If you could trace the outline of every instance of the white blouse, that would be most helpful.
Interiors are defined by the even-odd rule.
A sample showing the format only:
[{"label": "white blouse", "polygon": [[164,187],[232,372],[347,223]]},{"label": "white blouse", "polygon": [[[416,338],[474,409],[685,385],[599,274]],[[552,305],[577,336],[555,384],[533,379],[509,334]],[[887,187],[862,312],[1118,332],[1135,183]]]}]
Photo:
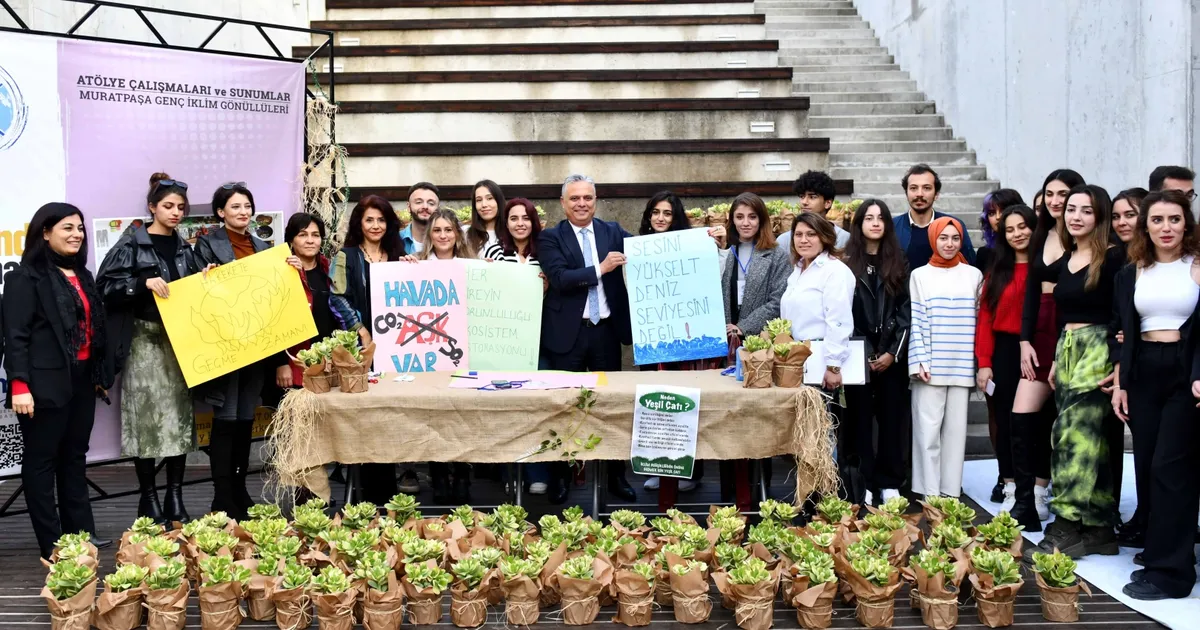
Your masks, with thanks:
[{"label": "white blouse", "polygon": [[792,338],[798,341],[823,340],[824,365],[841,367],[849,356],[849,338],[853,330],[852,306],[855,283],[853,272],[841,261],[823,252],[803,271],[798,263],[786,282],[787,286],[780,302],[780,317],[790,320]]}]

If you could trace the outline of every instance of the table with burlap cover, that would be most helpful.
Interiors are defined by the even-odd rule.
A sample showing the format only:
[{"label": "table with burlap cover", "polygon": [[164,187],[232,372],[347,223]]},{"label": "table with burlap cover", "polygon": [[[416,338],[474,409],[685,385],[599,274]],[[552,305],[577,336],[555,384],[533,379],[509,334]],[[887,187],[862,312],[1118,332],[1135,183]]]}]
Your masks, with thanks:
[{"label": "table with burlap cover", "polygon": [[[348,394],[335,391],[318,395],[304,390],[293,390],[284,397],[275,415],[271,439],[281,480],[288,485],[307,485],[315,491],[323,476],[309,472],[325,463],[393,463],[430,461],[490,463],[560,461],[560,450],[531,455],[553,430],[560,435],[580,420],[579,389],[483,391],[450,387],[450,372],[414,374],[413,382],[394,382],[395,374],[385,374],[364,393]],[[595,392],[595,402],[575,437],[599,436],[603,439],[594,450],[578,450],[578,460],[629,460],[636,387],[641,383],[701,389],[696,458],[704,460],[758,459],[781,455],[794,455],[798,466],[797,496],[836,490],[837,476],[828,435],[831,425],[821,393],[812,387],[749,389],[718,371],[607,372]]]}]

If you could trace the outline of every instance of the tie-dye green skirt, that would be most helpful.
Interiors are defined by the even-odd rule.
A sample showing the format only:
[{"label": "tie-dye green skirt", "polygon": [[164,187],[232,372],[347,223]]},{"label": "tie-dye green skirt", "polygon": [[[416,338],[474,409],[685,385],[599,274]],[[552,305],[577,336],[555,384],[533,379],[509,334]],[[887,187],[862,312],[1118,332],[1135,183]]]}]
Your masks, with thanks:
[{"label": "tie-dye green skirt", "polygon": [[1099,389],[1099,383],[1112,372],[1107,343],[1107,326],[1093,325],[1073,330],[1064,330],[1058,341],[1055,358],[1055,399],[1059,414],[1052,431],[1052,480],[1055,495],[1049,507],[1058,517],[1096,527],[1114,525],[1117,517],[1112,477],[1108,463],[1108,445],[1104,431],[1106,416],[1112,413],[1111,397]]},{"label": "tie-dye green skirt", "polygon": [[121,448],[123,456],[146,458],[168,457],[197,451],[195,420],[191,396],[165,330],[161,324],[135,319],[128,358],[122,374],[121,387]]}]

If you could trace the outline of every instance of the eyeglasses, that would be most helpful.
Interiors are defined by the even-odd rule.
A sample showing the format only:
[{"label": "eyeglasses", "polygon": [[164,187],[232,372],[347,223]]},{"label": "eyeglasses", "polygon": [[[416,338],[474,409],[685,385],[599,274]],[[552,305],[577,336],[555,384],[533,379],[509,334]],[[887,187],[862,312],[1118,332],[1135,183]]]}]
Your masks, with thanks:
[{"label": "eyeglasses", "polygon": [[221,186],[222,189],[227,190],[232,190],[239,187],[242,188],[246,188],[247,185],[246,182],[234,182],[232,183],[228,183]]},{"label": "eyeglasses", "polygon": [[182,181],[170,179],[164,179],[158,181],[155,186],[155,191],[160,187],[176,187],[186,191],[188,188],[188,184]]},{"label": "eyeglasses", "polygon": [[1185,194],[1189,201],[1195,201],[1197,194],[1195,190],[1189,190],[1189,191],[1185,193]]}]

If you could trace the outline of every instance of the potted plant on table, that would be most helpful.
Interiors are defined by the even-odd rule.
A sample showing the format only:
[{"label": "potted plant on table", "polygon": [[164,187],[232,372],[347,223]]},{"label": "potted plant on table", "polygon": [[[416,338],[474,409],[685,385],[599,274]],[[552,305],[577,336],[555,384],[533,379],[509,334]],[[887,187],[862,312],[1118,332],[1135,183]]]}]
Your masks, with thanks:
[{"label": "potted plant on table", "polygon": [[498,563],[502,578],[501,587],[505,597],[505,612],[508,623],[516,626],[535,624],[539,618],[540,578],[543,565],[541,560],[535,557],[522,558],[510,556],[501,559]]},{"label": "potted plant on table", "polygon": [[735,604],[734,615],[736,624],[745,630],[765,630],[771,627],[773,618],[773,605],[779,574],[777,570],[768,570],[767,563],[758,557],[752,556],[726,574],[724,589],[720,580],[717,583],[718,589],[729,593]]},{"label": "potted plant on table", "polygon": [[883,553],[863,553],[850,560],[852,544],[847,550],[846,557],[834,556],[835,564],[849,585],[855,597],[856,607],[856,618],[863,626],[873,628],[892,626],[894,619],[894,598],[896,591],[900,588],[899,571],[891,564]]},{"label": "potted plant on table", "polygon": [[319,628],[323,630],[351,630],[354,624],[354,607],[357,595],[346,573],[336,565],[325,566],[311,581],[311,587],[316,608]]},{"label": "potted plant on table", "polygon": [[937,548],[923,550],[912,558],[909,569],[915,583],[915,587],[920,593],[920,606],[923,622],[928,626],[937,630],[948,630],[957,625],[959,584],[966,573],[968,566],[960,551],[956,550],[953,555]]},{"label": "potted plant on table", "polygon": [[442,593],[448,589],[453,579],[452,575],[440,567],[432,559],[421,563],[406,563],[406,572],[401,582],[408,600],[409,621],[415,625],[431,625],[439,622],[442,614]]},{"label": "potted plant on table", "polygon": [[556,575],[561,593],[561,609],[564,625],[588,625],[594,621],[599,611],[599,593],[611,583],[612,575],[612,567],[605,555],[592,556],[585,553],[566,560],[559,566]]},{"label": "potted plant on table", "polygon": [[990,550],[983,547],[977,547],[972,550],[971,559],[972,571],[970,578],[974,591],[974,597],[978,604],[978,616],[981,623],[990,628],[1006,627],[1013,625],[1015,597],[1023,584],[1019,569],[1018,561],[1007,550],[1001,549]]},{"label": "potted plant on table", "polygon": [[832,556],[818,549],[814,549],[805,553],[795,564],[796,569],[792,593],[792,604],[796,607],[798,624],[807,629],[821,629],[830,627],[832,620],[832,603],[837,594],[838,582],[834,569],[834,562]]},{"label": "potted plant on table", "polygon": [[274,583],[268,594],[275,605],[275,618],[277,627],[283,630],[302,629],[310,627],[312,616],[311,586],[314,576],[311,569],[295,558],[289,556],[285,561],[283,572],[274,579]]},{"label": "potted plant on table", "polygon": [[403,592],[400,587],[394,570],[387,558],[387,553],[380,551],[371,551],[358,561],[353,577],[364,584],[365,590],[362,605],[362,622],[365,627],[374,630],[395,630],[401,626],[403,614]]},{"label": "potted plant on table", "polygon": [[245,586],[250,577],[250,570],[243,564],[236,562],[228,555],[214,555],[198,561],[202,581],[198,591],[202,630],[232,630],[239,627],[245,615],[241,607]]},{"label": "potted plant on table", "polygon": [[182,559],[177,557],[168,559],[149,571],[145,579],[146,589],[144,601],[147,610],[146,625],[149,630],[179,630],[184,627],[190,586],[185,578],[186,566]]},{"label": "potted plant on table", "polygon": [[96,586],[96,577],[94,565],[71,558],[60,560],[51,565],[41,596],[46,602],[51,616],[51,630],[88,630],[94,605]]},{"label": "potted plant on table", "polygon": [[1078,622],[1079,610],[1078,594],[1081,589],[1091,596],[1090,588],[1075,573],[1077,566],[1075,561],[1056,549],[1052,554],[1035,553],[1033,570],[1037,584],[1041,593],[1041,605],[1043,617],[1051,622]]},{"label": "potted plant on table", "polygon": [[118,567],[114,573],[104,577],[105,588],[97,602],[93,625],[100,630],[131,630],[141,625],[144,596],[144,583],[147,573],[146,569],[137,565],[125,564]]},{"label": "potted plant on table", "polygon": [[487,594],[491,587],[495,573],[476,558],[469,556],[452,565],[451,572],[455,578],[451,585],[451,621],[456,627],[473,628],[482,625],[486,620]]}]

